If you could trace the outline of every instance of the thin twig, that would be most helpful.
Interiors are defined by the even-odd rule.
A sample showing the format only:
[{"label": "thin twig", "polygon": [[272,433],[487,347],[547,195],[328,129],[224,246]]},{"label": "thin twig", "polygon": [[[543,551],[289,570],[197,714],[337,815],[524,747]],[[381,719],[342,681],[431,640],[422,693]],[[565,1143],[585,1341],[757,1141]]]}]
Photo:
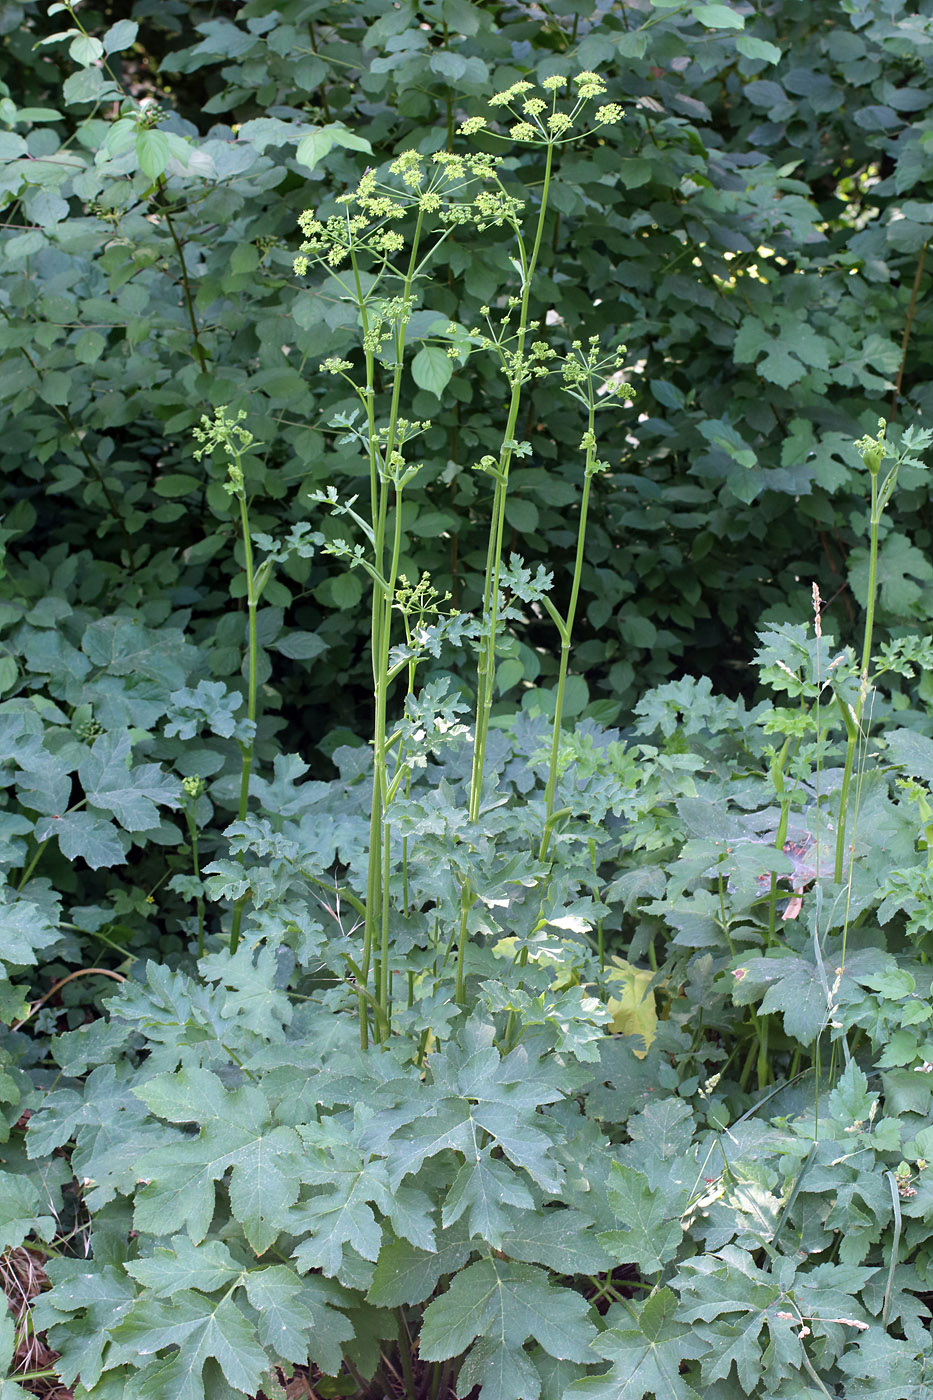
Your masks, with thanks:
[{"label": "thin twig", "polygon": [[176,250],[180,262],[184,298],[192,331],[195,351],[202,373],[207,371],[207,360],[199,335],[199,330],[192,297],[184,251],[175,229],[165,194],[166,185],[164,177],[160,176],[158,182],[161,199],[160,212],[164,215],[168,229]]},{"label": "thin twig", "polygon": [[11,1030],[15,1031],[19,1029],[53,996],[66,984],[76,978],[93,974],[106,976],[122,984],[127,980],[124,975],[108,969],[93,967],[74,971],[52,985],[49,991],[32,1006],[26,1016],[12,1026]]},{"label": "thin twig", "polygon": [[922,245],[919,255],[902,339],[900,363],[890,406],[889,417],[892,421],[895,417],[900,397],[905,369],[912,324],[915,316],[920,284],[929,240]]}]

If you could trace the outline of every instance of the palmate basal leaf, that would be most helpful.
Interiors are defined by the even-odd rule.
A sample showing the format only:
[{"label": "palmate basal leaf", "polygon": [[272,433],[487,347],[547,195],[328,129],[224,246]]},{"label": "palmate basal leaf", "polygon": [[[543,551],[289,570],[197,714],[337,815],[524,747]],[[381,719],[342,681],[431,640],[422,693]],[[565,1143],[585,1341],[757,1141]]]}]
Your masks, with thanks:
[{"label": "palmate basal leaf", "polygon": [[466,1262],[471,1250],[465,1224],[462,1220],[439,1234],[436,1251],[432,1252],[418,1248],[406,1240],[397,1238],[386,1242],[381,1251],[367,1296],[369,1302],[384,1308],[418,1304],[429,1298],[443,1274],[455,1274]]},{"label": "palmate basal leaf", "polygon": [[460,1219],[465,1213],[471,1235],[478,1237],[495,1248],[501,1248],[505,1234],[514,1221],[509,1207],[532,1211],[534,1200],[527,1184],[507,1163],[493,1157],[487,1152],[479,1152],[467,1158],[455,1177],[443,1206],[442,1219],[445,1227]]},{"label": "palmate basal leaf", "polygon": [[155,1248],[152,1254],[128,1262],[125,1266],[127,1272],[155,1298],[170,1298],[179,1290],[194,1289],[207,1294],[228,1284],[243,1272],[242,1266],[234,1259],[226,1245],[220,1239],[211,1239],[198,1246],[193,1244],[187,1235],[182,1234],[174,1237],[168,1245]]},{"label": "palmate basal leaf", "polygon": [[776,1279],[757,1267],[749,1254],[734,1246],[727,1246],[715,1255],[701,1254],[683,1264],[680,1316],[707,1341],[708,1353],[701,1363],[705,1382],[727,1379],[733,1366],[744,1389],[751,1394],[763,1371],[762,1354],[767,1349],[769,1375],[775,1380],[786,1374],[797,1374],[800,1366],[801,1344],[798,1336],[799,1324],[791,1306],[781,1308],[782,1288]]},{"label": "palmate basal leaf", "polygon": [[599,1242],[592,1220],[584,1213],[572,1208],[551,1208],[524,1212],[513,1220],[501,1243],[501,1250],[511,1258],[543,1265],[561,1275],[602,1273],[612,1268],[612,1259]]},{"label": "palmate basal leaf", "polygon": [[554,1139],[545,1119],[519,1104],[487,1102],[472,1103],[466,1099],[426,1097],[417,1118],[392,1136],[387,1153],[391,1177],[395,1185],[419,1168],[423,1162],[446,1148],[452,1148],[468,1155],[475,1155],[486,1134],[490,1135],[514,1165],[524,1169],[545,1190],[558,1191],[563,1179],[563,1168],[548,1155]]},{"label": "palmate basal leaf", "polygon": [[285,1223],[292,1234],[303,1236],[293,1255],[301,1272],[319,1268],[328,1276],[339,1274],[343,1264],[343,1247],[348,1244],[363,1258],[375,1262],[379,1257],[383,1239],[383,1228],[376,1218],[370,1202],[390,1220],[395,1234],[426,1250],[435,1248],[434,1223],[429,1197],[417,1189],[402,1187],[389,1191],[384,1163],[378,1161],[361,1165],[351,1172],[340,1172],[332,1191],[305,1199],[288,1212]]},{"label": "palmate basal leaf", "polygon": [[301,1180],[301,1142],[293,1128],[272,1125],[268,1104],[260,1090],[251,1085],[228,1091],[210,1070],[185,1070],[155,1077],[135,1091],[153,1112],[176,1123],[199,1122],[201,1131],[197,1139],[181,1136],[173,1143],[144,1154],[139,1165],[139,1179],[147,1184],[137,1196],[135,1222],[138,1229],[160,1236],[185,1229],[196,1244],[205,1238],[214,1213],[215,1183],[231,1168],[229,1191],[232,1210],[256,1253],[260,1254],[277,1238],[283,1214],[297,1199]]},{"label": "palmate basal leaf", "polygon": [[654,1400],[696,1400],[697,1393],[680,1375],[680,1362],[700,1357],[709,1345],[698,1337],[692,1328],[675,1319],[676,1299],[671,1289],[665,1288],[649,1298],[640,1311],[637,1328],[609,1328],[599,1335],[591,1350],[613,1363],[611,1370],[600,1377],[588,1377],[571,1385],[566,1393],[566,1400],[641,1400],[650,1394]]},{"label": "palmate basal leaf", "polygon": [[215,1358],[230,1386],[251,1396],[259,1389],[269,1361],[253,1327],[229,1294],[218,1301],[184,1290],[168,1301],[143,1295],[112,1331],[114,1342],[112,1360],[117,1364],[178,1347],[160,1367],[147,1370],[140,1379],[139,1400],[206,1400],[203,1372],[207,1359]]},{"label": "palmate basal leaf", "polygon": [[367,1122],[341,1122],[337,1115],[324,1117],[320,1123],[305,1123],[299,1128],[303,1144],[302,1180],[318,1190],[316,1194],[307,1195],[289,1211],[285,1223],[290,1233],[301,1240],[293,1256],[302,1272],[320,1268],[328,1276],[338,1275],[342,1268],[345,1244],[363,1258],[375,1263],[383,1242],[383,1225],[377,1220],[373,1207],[390,1220],[393,1233],[428,1251],[435,1249],[435,1225],[430,1198],[417,1188],[390,1184],[386,1163],[359,1144]]},{"label": "palmate basal leaf", "polygon": [[101,1376],[105,1351],[109,1343],[109,1330],[133,1307],[136,1291],[133,1282],[122,1269],[111,1266],[101,1266],[90,1260],[58,1257],[49,1261],[46,1268],[53,1285],[51,1290],[40,1295],[32,1304],[32,1321],[37,1331],[47,1331],[51,1345],[60,1354],[55,1368],[62,1383],[71,1386],[80,1375],[84,1385],[91,1389]]},{"label": "palmate basal leaf", "polygon": [[36,963],[38,953],[52,944],[61,936],[56,922],[51,918],[48,910],[26,897],[15,898],[10,891],[0,909],[0,956],[4,963],[25,967]]},{"label": "palmate basal leaf", "polygon": [[462,1397],[468,1396],[479,1385],[481,1400],[538,1400],[541,1389],[541,1379],[538,1371],[523,1347],[505,1346],[500,1338],[483,1337],[471,1348],[460,1369],[457,1384],[457,1394]]},{"label": "palmate basal leaf", "polygon": [[309,1358],[328,1375],[335,1375],[340,1369],[344,1343],[353,1338],[354,1328],[339,1307],[351,1301],[350,1295],[333,1281],[316,1277],[299,1280],[291,1268],[282,1264],[248,1272],[244,1281],[249,1302],[260,1313],[259,1336],[271,1356],[304,1365]]},{"label": "palmate basal leaf", "polygon": [[929,1391],[930,1354],[920,1355],[914,1346],[875,1327],[862,1333],[857,1339],[855,1347],[849,1349],[839,1362],[840,1369],[846,1373],[846,1393],[849,1400],[924,1400]]},{"label": "palmate basal leaf", "polygon": [[591,1361],[590,1343],[597,1334],[587,1302],[578,1292],[553,1286],[543,1270],[524,1264],[492,1258],[481,1260],[458,1273],[445,1293],[431,1303],[425,1312],[419,1346],[421,1358],[431,1362],[457,1356],[479,1339],[478,1347],[466,1357],[457,1393],[465,1395],[474,1384],[481,1384],[480,1400],[516,1400],[527,1395],[533,1400],[540,1394],[540,1379],[523,1346],[532,1337],[554,1358],[575,1361]]},{"label": "palmate basal leaf", "polygon": [[646,1174],[614,1161],[611,1170],[608,1197],[613,1210],[626,1228],[622,1230],[601,1232],[599,1241],[617,1262],[634,1264],[645,1274],[656,1274],[675,1254],[684,1233],[680,1218],[680,1210],[662,1190],[653,1190]]}]

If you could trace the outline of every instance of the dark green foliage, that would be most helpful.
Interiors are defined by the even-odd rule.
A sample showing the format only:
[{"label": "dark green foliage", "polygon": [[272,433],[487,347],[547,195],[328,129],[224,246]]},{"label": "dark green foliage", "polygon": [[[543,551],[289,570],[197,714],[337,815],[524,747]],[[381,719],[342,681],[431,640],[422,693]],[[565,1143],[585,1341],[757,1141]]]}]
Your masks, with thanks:
[{"label": "dark green foliage", "polygon": [[[641,0],[609,5],[287,0],[48,3],[0,2],[0,424],[0,766],[0,1250],[40,1252],[52,1286],[0,1330],[3,1395],[22,1396],[24,1338],[44,1330],[77,1400],[272,1400],[303,1366],[319,1394],[509,1400],[923,1399],[930,1387],[933,1183],[933,788],[929,384],[933,14],[895,0],[748,7]],[[520,414],[501,449],[511,389],[483,336],[525,288],[508,217],[438,223],[405,307],[369,300],[375,330],[313,257],[295,273],[302,212],[339,216],[342,195],[407,151],[505,154],[504,191],[523,201],[526,237],[546,193]],[[470,128],[503,88],[595,70],[626,117],[602,116],[546,165],[545,145]],[[397,381],[421,470],[382,514],[379,539],[399,540],[375,668],[371,498],[366,373],[375,424],[395,423]],[[581,363],[593,335],[638,397],[594,436],[550,364]],[[511,463],[503,514],[500,632],[489,622],[487,532],[503,449]],[[492,641],[495,683],[484,771],[472,772],[476,652]],[[581,584],[569,676],[559,663]]]},{"label": "dark green foliage", "polygon": [[[164,590],[203,624],[230,581],[229,512],[219,467],[192,465],[188,430],[213,406],[247,406],[259,448],[247,466],[256,529],[304,518],[307,487],[353,485],[362,464],[326,425],[347,400],[340,381],[312,372],[325,355],[346,352],[355,335],[343,306],[316,295],[290,274],[299,212],[336,194],[362,169],[413,145],[432,152],[495,90],[522,75],[598,67],[627,113],[623,124],[559,161],[534,315],[558,349],[569,334],[623,336],[638,383],[638,409],[605,440],[613,474],[600,481],[583,582],[587,629],[574,664],[589,680],[575,703],[609,717],[677,668],[709,672],[734,691],[763,613],[799,615],[798,577],[820,577],[826,597],[863,577],[845,445],[892,394],[913,412],[928,411],[924,249],[930,232],[926,31],[903,6],[775,8],[751,21],[722,5],[653,10],[640,4],[528,23],[522,11],[452,0],[396,10],[255,0],[221,16],[192,4],[82,13],[89,34],[104,36],[107,70],[95,66],[97,40],[61,38],[32,51],[33,39],[70,31],[67,14],[48,19],[37,4],[6,4],[8,229],[3,340],[4,468],[17,509],[4,523],[22,550],[95,537],[114,603]],[[470,375],[455,372],[442,404],[423,386],[411,406],[434,423],[424,443],[425,471],[409,492],[401,566],[412,577],[425,569],[466,608],[477,602],[486,486],[464,469],[486,450],[501,393],[494,367],[470,363]],[[293,558],[266,595],[296,629],[317,634],[312,675],[300,663],[281,670],[276,689],[313,744],[333,721],[366,724],[365,620],[359,579],[326,561]],[[533,451],[515,474],[508,521],[525,554],[547,561],[562,592],[573,542],[565,521],[576,490],[566,462],[578,424],[542,387],[521,428]],[[412,342],[441,317],[467,327],[512,274],[501,230],[442,248]],[[886,546],[882,620],[929,617],[926,499],[915,478]],[[546,683],[552,666],[533,635],[519,640],[499,682],[514,703],[519,680]],[[162,104],[111,122],[92,104],[125,79]],[[515,150],[515,187],[540,180],[539,156]],[[228,676],[233,653],[219,647],[213,675]],[[411,386],[428,385],[425,345]],[[852,626],[843,591],[837,631]]]}]

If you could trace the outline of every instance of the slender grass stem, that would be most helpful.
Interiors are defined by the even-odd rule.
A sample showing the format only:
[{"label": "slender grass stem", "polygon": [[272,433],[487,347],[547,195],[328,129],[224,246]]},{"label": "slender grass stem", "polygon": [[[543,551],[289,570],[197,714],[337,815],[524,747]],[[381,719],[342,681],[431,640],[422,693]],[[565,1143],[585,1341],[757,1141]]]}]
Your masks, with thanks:
[{"label": "slender grass stem", "polygon": [[161,199],[160,211],[164,218],[179,260],[184,300],[191,328],[195,355],[202,373],[207,371],[208,363],[205,351],[200,339],[200,331],[194,305],[186,260],[184,253],[184,247],[177,234],[165,194],[166,184],[164,177],[160,176],[157,182]]},{"label": "slender grass stem", "polygon": [[844,712],[843,716],[847,731],[847,740],[841,789],[835,852],[834,881],[838,884],[842,882],[844,866],[847,829],[847,813],[856,748],[861,730],[861,721],[869,685],[869,669],[871,661],[877,578],[878,536],[882,508],[879,504],[877,471],[871,474],[871,507],[868,594],[867,598],[859,692],[850,723]]}]

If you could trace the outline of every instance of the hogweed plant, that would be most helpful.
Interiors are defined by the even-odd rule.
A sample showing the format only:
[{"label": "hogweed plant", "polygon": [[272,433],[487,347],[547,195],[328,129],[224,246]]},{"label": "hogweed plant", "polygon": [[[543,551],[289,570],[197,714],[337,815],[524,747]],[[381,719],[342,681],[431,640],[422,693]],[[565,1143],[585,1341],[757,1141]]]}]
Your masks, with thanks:
[{"label": "hogweed plant", "polygon": [[[412,659],[390,660],[402,541],[403,490],[421,469],[410,457],[410,444],[431,425],[407,418],[402,411],[408,329],[432,259],[445,239],[464,229],[508,228],[514,240],[518,292],[504,294],[495,308],[482,307],[487,327],[466,329],[440,316],[429,332],[451,361],[463,364],[474,347],[495,354],[506,384],[505,419],[498,453],[484,455],[476,467],[493,481],[479,636],[469,819],[474,823],[480,818],[500,616],[505,514],[511,463],[531,450],[515,438],[525,385],[546,376],[555,353],[545,342],[530,342],[532,293],[547,219],[554,156],[561,147],[621,118],[622,110],[612,102],[597,108],[594,124],[581,128],[584,110],[606,90],[599,76],[586,71],[572,81],[556,76],[545,79],[538,95],[530,82],[519,82],[490,100],[497,120],[504,115],[514,123],[506,134],[495,119],[468,117],[459,131],[541,146],[546,156],[533,235],[527,240],[522,223],[523,202],[504,187],[500,158],[484,152],[469,154],[404,152],[390,164],[386,178],[367,170],[356,189],[339,198],[343,211],[321,219],[309,210],[300,219],[304,237],[294,269],[300,277],[313,265],[326,270],[329,290],[356,309],[361,333],[362,365],[333,356],[321,368],[343,379],[358,397],[361,409],[334,422],[359,442],[369,463],[369,513],[367,518],[330,488],[312,498],[353,521],[367,544],[333,540],[328,550],[367,572],[371,583],[371,650],[374,702],[372,803],[362,958],[358,971],[362,1039],[366,1042],[370,977],[373,968],[382,1039],[391,1024],[389,872],[391,845],[390,805],[402,779],[404,764],[400,747],[393,778],[389,777],[390,748],[401,740],[388,733],[389,688]],[[424,348],[412,366],[417,383],[441,393],[453,369]],[[462,1001],[467,918],[474,896],[467,882],[462,889],[457,986]],[[561,95],[569,89],[572,98],[561,106]],[[576,577],[569,627],[579,585]],[[382,372],[390,378],[379,395]]]},{"label": "hogweed plant", "polygon": [[[763,932],[766,949],[780,951],[777,926],[778,882],[790,878],[791,894],[781,916],[784,922],[800,917],[807,889],[813,963],[824,1005],[824,1025],[838,1027],[834,1010],[839,981],[845,970],[850,922],[859,905],[855,892],[860,797],[867,774],[868,736],[877,686],[885,675],[908,678],[933,666],[933,647],[929,638],[910,636],[892,638],[874,651],[874,626],[878,587],[879,527],[902,467],[924,468],[920,455],[933,443],[933,431],[912,427],[905,430],[896,447],[886,439],[886,422],[880,419],[877,436],[865,435],[854,444],[870,476],[869,539],[861,653],[858,658],[850,647],[835,651],[833,637],[823,632],[823,606],[818,584],[812,586],[814,621],[812,637],[806,628],[786,624],[763,631],[757,660],[762,681],[798,702],[796,709],[769,704],[758,717],[765,734],[783,736],[783,746],[766,749],[770,784],[779,804],[774,846],[785,867],[773,866],[767,879],[767,924]],[[763,1089],[774,1077],[769,1052],[769,1016],[751,1012],[753,1043],[747,1064],[757,1063],[759,1087]],[[892,909],[922,902],[916,898],[925,885],[921,870],[899,870],[883,883]],[[838,786],[825,793],[822,786],[823,766],[832,743],[833,718],[843,721],[844,751]],[[823,950],[833,930],[840,930],[835,969],[825,962]],[[822,856],[824,826],[835,832],[828,864]],[[806,824],[790,836],[790,819],[796,805]],[[847,1063],[851,1054],[844,1036],[838,1043]],[[917,786],[907,784],[907,797],[916,802]],[[891,464],[879,481],[882,462]]]},{"label": "hogweed plant", "polygon": [[635,392],[621,377],[626,346],[622,346],[608,359],[600,359],[598,337],[591,337],[585,350],[581,342],[574,342],[571,355],[566,357],[561,366],[564,391],[584,407],[587,425],[579,447],[585,454],[583,491],[579,511],[574,569],[566,613],[562,616],[546,592],[541,599],[557,629],[560,640],[560,658],[545,797],[545,818],[538,855],[539,860],[545,859],[552,829],[565,692],[573,631],[580,588],[592,481],[597,473],[609,470],[609,463],[597,457],[596,410],[632,402]]},{"label": "hogweed plant", "polygon": [[[227,477],[222,489],[238,503],[247,613],[246,683],[247,714],[240,739],[241,765],[237,819],[242,824],[248,815],[256,729],[259,649],[257,626],[257,612],[260,600],[276,564],[294,553],[306,558],[312,556],[320,539],[307,525],[296,525],[284,542],[276,542],[265,534],[252,534],[250,526],[245,462],[248,454],[256,452],[260,446],[244,423],[248,413],[242,408],[233,416],[225,405],[216,409],[213,418],[202,416],[200,427],[193,428],[193,436],[199,445],[192,454],[198,463],[218,450],[227,456]],[[232,953],[238,947],[243,916],[248,894],[244,891],[235,899],[230,942]],[[253,543],[266,550],[266,557],[256,566]],[[203,942],[203,913],[199,904],[199,947]],[[197,861],[197,846],[192,833],[193,860]],[[238,859],[243,863],[242,850]]]},{"label": "hogweed plant", "polygon": [[[530,324],[529,306],[547,218],[554,159],[558,148],[586,134],[577,127],[589,102],[605,94],[605,85],[597,75],[586,71],[575,78],[576,97],[569,111],[558,109],[558,95],[568,86],[565,78],[554,76],[543,80],[541,89],[551,97],[531,96],[535,85],[522,80],[494,97],[490,104],[516,119],[509,133],[511,139],[545,149],[545,166],[533,236],[529,247],[517,218],[520,209],[513,207],[510,223],[515,237],[520,276],[520,295],[510,298],[499,326],[494,328],[485,307],[490,346],[496,351],[509,391],[506,421],[498,457],[485,456],[478,465],[494,480],[489,529],[483,599],[483,639],[478,660],[474,748],[470,800],[470,819],[476,822],[481,806],[486,747],[494,691],[500,572],[510,469],[513,457],[530,451],[529,445],[515,440],[524,386],[531,380],[547,376],[548,346],[540,341],[526,347]],[[612,102],[596,109],[595,126],[618,123],[624,111]],[[466,133],[490,129],[484,118],[470,118],[461,129]]]},{"label": "hogweed plant", "polygon": [[[265,561],[259,571],[255,570],[243,464],[243,455],[257,447],[251,432],[242,425],[248,414],[242,408],[234,418],[229,415],[225,407],[216,409],[213,420],[203,416],[200,427],[193,430],[194,438],[200,445],[193,454],[196,462],[222,448],[229,456],[228,475],[223,489],[238,502],[245,573],[248,622],[247,667],[247,720],[251,728],[250,738],[240,744],[242,756],[238,818],[242,822],[247,815],[255,735],[258,655],[257,614],[258,603],[271,571],[271,561]],[[236,952],[246,896],[241,896],[235,904],[231,934],[231,950]]]},{"label": "hogweed plant", "polygon": [[[735,192],[728,128],[771,61],[809,69],[820,15],[780,40],[765,15],[699,5],[614,34],[612,15],[568,43],[615,48],[637,87],[695,36],[704,60],[678,76],[699,97],[731,92],[730,113],[661,115],[641,106],[629,131],[558,167],[598,106],[598,79],[513,87],[462,127],[482,165],[403,156],[398,134],[414,121],[455,144],[456,72],[476,86],[509,45],[530,70],[562,63],[560,22],[523,28],[520,12],[459,36],[461,5],[390,16],[393,71],[369,61],[376,31],[345,26],[342,59],[330,44],[294,61],[346,124],[241,123],[233,141],[179,137],[175,117],[129,101],[113,112],[106,63],[133,48],[133,70],[146,63],[146,32],[121,19],[98,41],[84,31],[48,37],[68,46],[65,111],[1,106],[12,222],[5,320],[10,468],[0,609],[1,853],[10,878],[0,904],[0,1191],[4,1284],[15,1304],[0,1327],[2,1396],[46,1379],[81,1400],[228,1400],[300,1393],[377,1400],[922,1400],[933,1376],[933,745],[928,674],[910,695],[911,670],[933,667],[921,475],[903,467],[887,509],[886,470],[921,437],[866,438],[859,480],[875,479],[864,547],[849,551],[849,580],[868,618],[860,648],[837,648],[818,592],[810,622],[769,625],[757,660],[763,696],[731,700],[699,668],[731,632],[722,582],[762,538],[743,615],[786,593],[777,572],[788,541],[819,579],[813,511],[796,511],[797,471],[773,477],[789,400],[867,415],[903,301],[888,285],[833,272],[807,231],[825,227],[825,209],[804,183],[789,228],[769,159]],[[595,418],[623,366],[586,342],[572,351],[561,315],[628,262],[629,339],[648,351],[638,481],[602,474]],[[770,277],[735,326],[744,272],[733,262],[714,308],[686,277],[664,277],[665,238],[639,237],[686,171],[715,186],[673,253],[683,272],[752,225],[776,244]],[[293,315],[301,355],[340,352],[312,393],[355,449],[363,487],[321,491],[328,540],[298,524],[287,484],[306,467],[309,486],[327,488],[312,427],[292,422],[307,395],[264,328]],[[291,57],[300,52],[273,16],[261,35],[234,23],[207,37],[176,94],[196,112],[204,60],[221,65],[233,119],[240,93],[288,90]],[[294,166],[337,143],[317,191],[374,139],[363,205],[352,196],[305,220],[318,305],[341,295],[325,333],[311,296],[276,275],[295,218]],[[872,222],[893,274],[915,269],[895,398],[924,407],[907,353],[924,261],[893,211],[923,172],[901,139],[887,205]],[[345,675],[352,702],[360,616],[370,645],[379,751],[320,732],[316,701]],[[201,476],[210,476],[203,512],[189,509],[204,479],[163,471],[139,482],[139,436],[167,439],[158,453],[170,469],[176,433],[204,412]],[[802,272],[823,275],[831,339],[819,313],[775,353],[768,327],[784,323]],[[650,145],[652,209],[607,188],[596,262],[587,256],[593,182],[606,173],[637,183]],[[797,418],[787,458],[808,456],[816,492],[838,480],[832,434],[817,447],[811,415]],[[586,681],[615,691],[580,714],[574,674],[584,587],[595,586]],[[860,25],[846,63],[882,61],[893,25],[911,25],[904,4]],[[346,600],[326,570],[356,568],[367,597],[303,634],[297,619]],[[543,507],[529,563],[510,551],[525,482]],[[702,438],[737,454],[682,504]],[[450,614],[440,571],[459,560],[478,616]],[[264,686],[265,649],[315,664]],[[612,515],[634,496],[654,516],[618,539]],[[448,541],[427,541],[424,505],[445,500]],[[321,739],[334,775],[282,748]],[[409,388],[469,401],[468,424]],[[830,514],[857,537],[848,478]],[[708,421],[726,370],[736,391],[718,428]],[[229,226],[229,159],[243,177],[236,230]],[[596,718],[640,695],[624,732]],[[693,598],[725,607],[693,636]],[[608,336],[619,332],[617,300],[593,309]],[[232,314],[198,324],[220,284]],[[296,550],[305,560],[274,588],[271,569]],[[688,327],[673,354],[655,315]],[[862,353],[867,297],[880,363]],[[607,675],[620,629],[634,654]],[[193,406],[221,381],[231,403]],[[248,431],[277,441],[259,464]],[[237,567],[225,593],[231,517]]]},{"label": "hogweed plant", "polygon": [[[857,699],[853,705],[838,697],[839,708],[845,725],[847,737],[836,837],[834,878],[838,884],[842,880],[845,857],[847,818],[853,769],[857,747],[867,739],[863,726],[866,702],[870,694],[870,675],[876,602],[879,529],[883,513],[894,493],[900,469],[905,465],[919,468],[923,465],[917,454],[925,450],[933,440],[933,432],[911,426],[905,431],[897,449],[886,439],[886,420],[880,418],[876,436],[864,435],[855,445],[870,476],[869,563],[862,650]],[[879,480],[883,462],[890,463],[883,478]]]}]

